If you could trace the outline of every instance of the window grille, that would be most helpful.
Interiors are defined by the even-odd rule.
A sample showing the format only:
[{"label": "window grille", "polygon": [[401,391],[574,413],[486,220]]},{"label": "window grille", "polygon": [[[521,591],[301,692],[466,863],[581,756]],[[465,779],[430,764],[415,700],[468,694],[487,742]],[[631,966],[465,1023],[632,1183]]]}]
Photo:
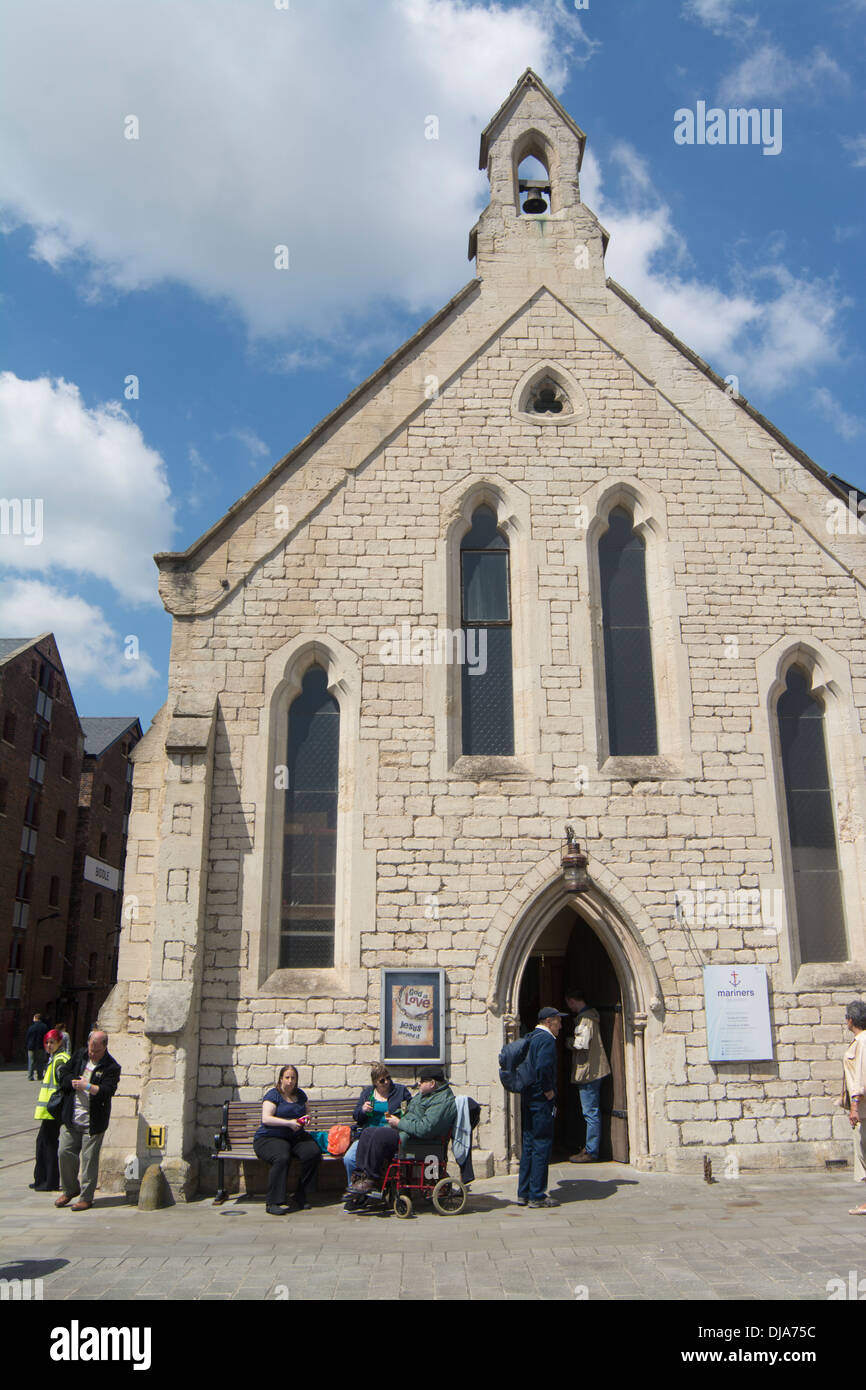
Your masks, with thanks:
[{"label": "window grille", "polygon": [[512,632],[508,541],[498,529],[495,515],[489,507],[481,506],[474,513],[471,527],[461,543],[461,590],[464,648],[461,675],[462,711],[462,750],[464,755],[514,755]]},{"label": "window grille", "polygon": [[643,539],[635,532],[632,518],[624,508],[616,507],[610,512],[608,529],[600,539],[598,550],[602,606],[609,751],[611,756],[657,755],[658,747],[651,641],[646,583],[645,548]]},{"label": "window grille", "polygon": [[803,670],[793,666],[787,675],[786,688],[778,700],[777,711],[784,782],[788,836],[793,871],[800,963],[846,961],[848,954],[833,804],[826,748],[823,705],[811,692],[811,680]]},{"label": "window grille", "polygon": [[315,665],[304,676],[301,694],[292,702],[288,722],[288,784],[285,800],[280,946],[279,967],[326,968],[334,965],[335,901],[340,716],[338,702],[328,693],[326,672]]}]

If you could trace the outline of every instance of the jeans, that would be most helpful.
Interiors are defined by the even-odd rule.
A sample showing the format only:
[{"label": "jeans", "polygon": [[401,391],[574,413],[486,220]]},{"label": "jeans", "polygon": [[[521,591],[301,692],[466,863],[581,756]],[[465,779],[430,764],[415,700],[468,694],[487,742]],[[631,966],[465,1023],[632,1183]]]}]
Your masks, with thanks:
[{"label": "jeans", "polygon": [[27,1054],[28,1060],[28,1071],[27,1080],[34,1080],[34,1071],[40,1081],[43,1076],[45,1056],[43,1049],[28,1050]]},{"label": "jeans", "polygon": [[356,1167],[356,1157],[359,1141],[355,1140],[343,1156],[343,1159],[347,1177],[347,1184],[351,1184]]},{"label": "jeans", "polygon": [[579,1083],[578,1087],[581,1109],[586,1125],[585,1149],[588,1155],[594,1158],[599,1158],[601,1137],[600,1093],[602,1080],[598,1080]]},{"label": "jeans", "polygon": [[546,1197],[549,1162],[554,1133],[554,1102],[543,1099],[539,1101],[525,1102],[522,1110],[523,1132],[518,1184],[518,1196],[521,1200],[540,1201]]}]

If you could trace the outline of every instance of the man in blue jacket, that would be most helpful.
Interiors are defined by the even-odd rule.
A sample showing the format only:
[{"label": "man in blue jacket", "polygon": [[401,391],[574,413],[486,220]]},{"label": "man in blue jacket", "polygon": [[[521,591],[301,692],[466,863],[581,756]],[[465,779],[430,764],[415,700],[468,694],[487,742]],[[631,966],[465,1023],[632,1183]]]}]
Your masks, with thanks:
[{"label": "man in blue jacket", "polygon": [[547,1195],[548,1170],[553,1138],[557,1076],[557,1056],[556,1039],[561,1029],[563,1014],[550,1006],[540,1009],[537,1025],[532,1035],[526,1060],[523,1066],[532,1079],[521,1093],[522,1107],[522,1147],[518,1186],[517,1205],[533,1208],[555,1208],[560,1204]]}]

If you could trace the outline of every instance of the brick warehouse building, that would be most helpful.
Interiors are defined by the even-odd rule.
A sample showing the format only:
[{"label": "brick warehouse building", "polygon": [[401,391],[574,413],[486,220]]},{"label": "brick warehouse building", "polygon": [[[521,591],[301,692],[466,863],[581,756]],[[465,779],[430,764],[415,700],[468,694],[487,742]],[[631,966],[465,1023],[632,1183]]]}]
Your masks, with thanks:
[{"label": "brick warehouse building", "polygon": [[[586,138],[539,79],[527,70],[480,138],[491,198],[469,239],[476,277],[185,553],[158,555],[162,599],[174,619],[167,701],[137,749],[119,980],[101,1015],[124,1073],[103,1155],[103,1182],[117,1184],[147,1125],[166,1125],[163,1166],[177,1194],[214,1183],[205,1157],[225,1098],[256,1099],[288,1060],[311,1095],[356,1093],[381,1051],[382,968],[444,969],[445,1058],[452,1081],[484,1103],[478,1172],[514,1170],[520,1121],[497,1081],[499,1047],[578,978],[600,1010],[614,1071],[605,1102],[604,1153],[639,1166],[697,1169],[705,1151],[750,1166],[812,1165],[849,1154],[850,1129],[833,1104],[841,1071],[843,1006],[865,982],[866,538],[849,524],[847,493],[604,273],[605,231],[580,199],[578,174]],[[766,967],[773,1057],[736,1063],[709,1060],[702,967]],[[588,853],[588,883],[567,880],[561,864],[566,822]],[[531,156],[544,173],[523,189],[521,165]]]},{"label": "brick warehouse building", "polygon": [[34,639],[0,638],[0,959],[6,962],[5,992],[0,1023],[0,1058],[23,1057],[24,1034],[36,1010],[53,1022],[62,980],[67,906],[72,881],[78,796],[84,745],[83,734],[57,646],[51,632]]},{"label": "brick warehouse building", "polygon": [[122,884],[132,772],[129,754],[142,732],[137,717],[79,718],[53,633],[30,639],[0,638],[0,959],[6,959],[5,993],[0,1018],[0,1057],[7,1062],[24,1056],[24,1035],[35,1011],[51,1022],[64,1020],[74,1045],[83,1041],[116,977],[116,959],[123,897]]},{"label": "brick warehouse building", "polygon": [[123,900],[123,877],[132,793],[133,766],[130,755],[143,733],[137,717],[81,717],[84,740],[84,755],[79,789],[72,885],[70,893],[62,991],[59,1005],[74,1043],[82,1042],[115,980]]}]

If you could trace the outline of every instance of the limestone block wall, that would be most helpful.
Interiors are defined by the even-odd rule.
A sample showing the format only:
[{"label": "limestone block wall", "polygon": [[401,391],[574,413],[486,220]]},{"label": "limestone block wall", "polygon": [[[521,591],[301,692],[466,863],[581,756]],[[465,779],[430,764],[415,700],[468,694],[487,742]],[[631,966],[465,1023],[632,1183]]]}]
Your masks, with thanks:
[{"label": "limestone block wall", "polygon": [[[205,1152],[227,1096],[254,1099],[291,1060],[311,1094],[358,1090],[379,1054],[379,970],[384,964],[446,967],[449,1075],[486,1105],[479,1144],[502,1168],[507,1162],[505,1113],[494,1062],[506,1027],[502,964],[524,916],[556,880],[555,853],[566,820],[574,824],[635,965],[623,997],[645,1022],[645,1076],[637,1076],[637,1041],[629,1038],[630,1131],[646,1128],[645,1161],[694,1166],[700,1152],[735,1152],[742,1165],[812,1162],[847,1151],[850,1130],[835,1110],[844,1003],[863,989],[866,649],[859,551],[837,547],[823,526],[827,491],[763,429],[608,291],[606,308],[579,315],[543,289],[417,418],[344,479],[309,516],[294,516],[292,543],[263,559],[212,613],[175,624],[170,696],[203,687],[217,696],[202,919],[198,1070],[185,1146]],[[272,834],[279,807],[273,788],[271,712],[298,662],[314,657],[326,665],[358,755],[340,790],[354,847],[338,889],[346,952],[334,972],[286,972],[268,965],[266,890],[280,875]],[[460,626],[452,575],[462,516],[480,499],[494,505],[511,546],[516,664],[516,753],[512,760],[455,759],[449,742],[458,673],[434,666],[389,664],[381,658],[384,629]],[[828,743],[836,786],[852,965],[801,968],[789,927],[791,885],[785,864],[769,699],[792,648],[813,663],[827,701]],[[660,757],[626,766],[606,754],[598,694],[599,639],[591,525],[618,488],[645,520],[657,668],[665,678]],[[142,907],[124,934],[120,974],[129,998],[116,1148],[132,1142],[136,1076],[173,1079],[174,1052],[143,1036],[151,932],[183,885],[155,877],[162,834],[185,835],[191,815],[179,800],[163,830],[166,720],[162,716],[137,749],[127,886]],[[764,963],[770,974],[776,1062],[720,1067],[707,1063],[700,962]],[[586,410],[566,426],[540,427],[513,412],[514,384],[541,360],[557,360],[580,383]],[[702,880],[711,891],[760,890],[780,907],[773,927],[678,920],[676,900]],[[645,1083],[645,1112],[634,1098]]]}]

